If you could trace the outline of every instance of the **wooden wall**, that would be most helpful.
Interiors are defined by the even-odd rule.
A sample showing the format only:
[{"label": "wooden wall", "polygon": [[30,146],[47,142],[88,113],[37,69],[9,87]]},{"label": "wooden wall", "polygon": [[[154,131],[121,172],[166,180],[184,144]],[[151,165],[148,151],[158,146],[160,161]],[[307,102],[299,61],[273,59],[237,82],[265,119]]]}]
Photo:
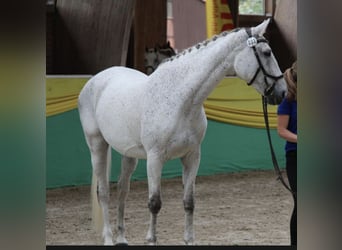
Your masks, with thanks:
[{"label": "wooden wall", "polygon": [[55,37],[55,5],[50,3],[46,5],[46,56],[46,73],[48,74],[53,73],[54,69],[54,57]]},{"label": "wooden wall", "polygon": [[[297,59],[297,0],[291,0],[287,1],[283,0],[274,0],[268,2],[269,13],[274,15],[265,35],[268,40],[269,38],[270,45],[272,49],[282,71],[290,67],[293,62]],[[269,16],[239,15],[238,19],[238,23],[239,27],[246,27],[255,26],[259,24]]]},{"label": "wooden wall", "polygon": [[161,45],[166,42],[166,0],[63,0],[57,0],[54,9],[50,6],[47,12],[47,74],[94,74],[106,68],[116,65],[122,65],[144,71],[144,55],[145,47],[153,47],[158,43]]},{"label": "wooden wall", "polygon": [[206,39],[206,13],[205,6],[204,2],[196,0],[172,0],[173,8],[174,35],[175,39],[175,47],[179,52],[193,45]]},{"label": "wooden wall", "polygon": [[56,17],[55,24],[53,74],[94,74],[108,67],[115,65],[125,65],[127,53],[130,30],[133,14],[135,0],[117,0],[113,1],[103,0],[57,0],[56,7]]},{"label": "wooden wall", "polygon": [[274,53],[279,63],[280,68],[284,71],[286,69],[291,66],[294,61],[297,60],[297,0],[292,0],[290,1],[278,1],[276,6],[274,20],[272,24],[271,46]]},{"label": "wooden wall", "polygon": [[166,0],[136,0],[136,3],[134,13],[134,25],[132,28],[132,38],[130,44],[133,54],[129,54],[133,60],[131,59],[134,68],[144,72],[145,71],[144,64],[144,57],[145,47],[150,48],[154,47],[157,44],[165,44],[166,40],[166,14],[167,10],[166,4]]},{"label": "wooden wall", "polygon": [[[206,9],[204,1],[194,0],[172,0],[173,8],[174,35],[175,39],[175,48],[180,51],[206,39],[207,38],[206,27]],[[233,21],[234,26],[237,27],[239,23],[238,12],[238,0],[227,0],[231,13]],[[254,24],[258,22],[258,20],[254,20]]]},{"label": "wooden wall", "polygon": [[[56,8],[50,8],[47,13],[47,74],[94,74],[113,65],[123,65],[140,70],[144,72],[144,55],[145,47],[154,47],[157,43],[162,44],[166,42],[166,4],[167,0],[81,0],[56,0]],[[276,1],[274,20],[268,30],[270,43],[282,70],[286,69],[297,57],[297,0],[289,1]],[[173,0],[173,10],[174,30],[176,41],[175,48],[180,51],[196,43],[206,39],[206,29],[205,6],[202,1],[194,0]],[[255,17],[249,17],[245,20],[237,16],[238,0],[228,0],[235,21],[239,27],[252,26],[260,23],[265,17],[261,16]]]}]

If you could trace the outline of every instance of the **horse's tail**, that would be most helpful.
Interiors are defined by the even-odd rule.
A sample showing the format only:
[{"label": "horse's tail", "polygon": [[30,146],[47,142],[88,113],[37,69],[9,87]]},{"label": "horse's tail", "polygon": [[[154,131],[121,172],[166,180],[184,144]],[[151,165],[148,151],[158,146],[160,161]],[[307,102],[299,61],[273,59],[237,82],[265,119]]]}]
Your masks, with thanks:
[{"label": "horse's tail", "polygon": [[[91,197],[92,215],[92,219],[94,229],[101,234],[103,229],[104,223],[103,212],[98,196],[98,181],[96,175],[93,170],[92,176],[91,191]],[[110,176],[111,170],[111,148],[112,147],[108,146],[107,157],[107,163],[106,168],[107,176],[106,180],[108,184]]]}]

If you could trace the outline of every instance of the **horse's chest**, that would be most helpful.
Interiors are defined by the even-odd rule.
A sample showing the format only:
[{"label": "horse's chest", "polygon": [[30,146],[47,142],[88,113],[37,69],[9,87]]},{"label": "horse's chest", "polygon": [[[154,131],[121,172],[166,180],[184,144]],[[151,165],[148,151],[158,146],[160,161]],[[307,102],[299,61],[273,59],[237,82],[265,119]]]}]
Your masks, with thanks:
[{"label": "horse's chest", "polygon": [[153,130],[154,132],[159,131],[158,135],[155,133],[147,138],[145,146],[147,146],[147,151],[153,148],[160,152],[164,155],[166,159],[172,159],[181,157],[199,146],[204,136],[206,127],[206,123],[202,121],[194,124],[188,124],[190,123],[178,120],[178,122],[169,122],[163,129]]},{"label": "horse's chest", "polygon": [[[202,106],[189,105],[183,100],[179,100],[172,95],[168,97],[165,95],[162,99],[160,95],[153,96],[153,94],[145,104],[151,104],[145,106],[144,112],[142,116],[142,142],[147,152],[151,150],[159,152],[163,152],[168,159],[177,158],[182,156],[193,149],[198,147],[202,140],[206,129],[206,117]],[[181,94],[177,97],[183,97]]]},{"label": "horse's chest", "polygon": [[198,146],[200,142],[200,140],[199,136],[195,134],[190,131],[189,130],[187,134],[185,131],[181,131],[183,132],[174,135],[170,137],[166,144],[166,151],[169,158],[174,158],[179,157],[190,151],[193,148]]}]

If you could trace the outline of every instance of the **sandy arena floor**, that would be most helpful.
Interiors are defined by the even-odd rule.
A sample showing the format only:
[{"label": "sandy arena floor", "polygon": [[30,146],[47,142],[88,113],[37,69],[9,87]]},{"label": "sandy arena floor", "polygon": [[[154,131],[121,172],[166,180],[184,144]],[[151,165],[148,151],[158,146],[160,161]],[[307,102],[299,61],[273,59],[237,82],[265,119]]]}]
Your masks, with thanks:
[{"label": "sandy arena floor", "polygon": [[[254,171],[248,172],[207,176],[198,176],[196,180],[196,204],[194,218],[194,225],[196,245],[290,245],[289,230],[289,221],[293,206],[292,196],[276,178],[274,171]],[[46,195],[46,245],[102,245],[101,236],[93,231],[90,216],[90,186],[81,186],[47,190]],[[182,187],[181,178],[162,179],[162,208],[159,214],[157,224],[157,236],[159,245],[184,245],[183,238],[184,216],[182,197],[183,188]],[[130,245],[146,245],[145,238],[148,229],[149,213],[147,206],[147,181],[136,181],[131,183],[131,189],[126,206],[125,222],[126,226],[126,237]],[[114,223],[116,222],[116,183],[111,183],[111,201],[110,208],[111,222],[115,239]]]}]

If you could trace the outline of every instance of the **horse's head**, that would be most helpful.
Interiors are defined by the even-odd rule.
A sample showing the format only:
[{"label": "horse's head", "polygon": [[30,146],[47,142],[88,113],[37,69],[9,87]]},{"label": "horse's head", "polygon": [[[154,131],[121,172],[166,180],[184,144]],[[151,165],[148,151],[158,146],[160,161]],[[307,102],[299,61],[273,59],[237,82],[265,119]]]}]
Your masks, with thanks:
[{"label": "horse's head", "polygon": [[157,50],[156,48],[145,48],[144,64],[145,68],[146,74],[149,75],[156,69],[159,63],[158,57]]},{"label": "horse's head", "polygon": [[150,75],[150,74],[154,72],[154,71],[163,60],[172,56],[176,54],[173,48],[171,47],[169,42],[167,42],[167,43],[161,46],[158,44],[153,48],[145,48],[145,66],[146,74]]},{"label": "horse's head", "polygon": [[246,39],[241,49],[237,54],[235,58],[234,65],[235,71],[238,76],[248,82],[248,85],[252,85],[259,93],[266,97],[269,104],[279,104],[286,95],[287,91],[287,85],[284,79],[283,74],[280,69],[278,63],[273,54],[268,42],[263,35],[264,34],[269,23],[270,19],[268,19],[257,26],[250,29],[248,28],[245,29]]},{"label": "horse's head", "polygon": [[157,50],[160,63],[163,59],[168,58],[175,55],[176,54],[174,50],[171,46],[169,40],[168,42],[161,46],[157,45]]}]

